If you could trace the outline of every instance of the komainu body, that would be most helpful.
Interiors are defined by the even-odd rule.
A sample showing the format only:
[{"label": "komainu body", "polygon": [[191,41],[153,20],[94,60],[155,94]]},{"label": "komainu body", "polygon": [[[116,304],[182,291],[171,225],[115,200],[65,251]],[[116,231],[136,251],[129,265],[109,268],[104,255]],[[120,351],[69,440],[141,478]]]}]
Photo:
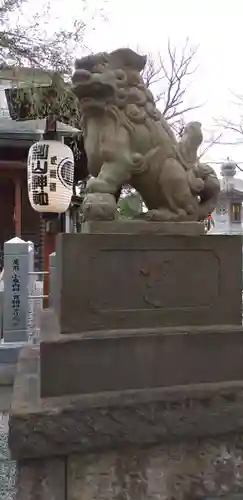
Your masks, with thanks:
[{"label": "komainu body", "polygon": [[83,121],[84,141],[89,171],[92,176],[87,187],[87,195],[84,201],[84,213],[86,218],[111,219],[115,217],[117,197],[123,186],[129,184],[140,193],[148,209],[146,219],[163,221],[204,220],[215,207],[220,188],[216,174],[211,167],[198,161],[198,149],[203,139],[200,122],[192,122],[187,125],[180,140],[177,140],[172,130],[161,113],[156,107],[152,93],[145,85],[140,73],[145,66],[146,58],[129,49],[119,49],[110,53],[100,53],[77,60],[75,72],[73,76],[73,89],[79,100]]}]

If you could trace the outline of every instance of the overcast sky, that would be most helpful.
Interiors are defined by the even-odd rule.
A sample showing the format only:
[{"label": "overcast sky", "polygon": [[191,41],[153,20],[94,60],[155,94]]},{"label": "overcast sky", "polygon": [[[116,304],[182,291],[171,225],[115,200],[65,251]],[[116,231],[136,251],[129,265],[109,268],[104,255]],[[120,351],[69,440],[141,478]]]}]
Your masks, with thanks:
[{"label": "overcast sky", "polygon": [[[165,53],[168,36],[174,44],[180,45],[188,36],[191,43],[199,46],[197,56],[198,69],[195,75],[193,85],[189,88],[187,98],[189,104],[207,102],[203,107],[192,112],[188,119],[198,119],[206,130],[206,136],[215,124],[214,118],[225,116],[235,119],[239,117],[241,110],[232,105],[232,92],[243,93],[243,32],[242,28],[243,18],[243,2],[239,0],[224,1],[220,0],[172,0],[168,1],[158,0],[143,1],[139,0],[107,0],[105,7],[108,17],[107,23],[96,23],[96,31],[87,33],[86,44],[94,50],[109,50],[125,44],[136,49],[138,45],[145,51],[151,51]],[[208,151],[207,159],[211,159],[219,162],[229,156],[239,162],[243,161],[243,145],[241,146],[215,146]],[[220,141],[238,141],[242,138],[234,134],[224,134]],[[77,5],[78,1],[72,0]],[[98,5],[97,1],[93,3]]]},{"label": "overcast sky", "polygon": [[[199,67],[194,77],[193,83],[188,90],[187,99],[187,104],[191,105],[205,102],[204,106],[187,115],[187,120],[196,119],[202,122],[206,138],[215,125],[215,118],[226,117],[237,120],[242,110],[232,105],[233,97],[231,91],[243,94],[243,32],[242,28],[243,18],[243,2],[239,0],[224,1],[220,0],[167,0],[151,0],[147,1],[137,0],[87,0],[88,7],[84,17],[88,22],[95,14],[95,20],[86,31],[85,44],[93,51],[111,50],[121,46],[129,46],[135,49],[139,46],[145,53],[150,52],[165,54],[168,37],[174,44],[181,45],[188,36],[191,44],[199,46],[195,62]],[[81,0],[52,0],[53,9],[57,8],[60,23],[67,27],[69,18],[83,16]],[[243,164],[243,145],[234,146],[213,146],[207,155],[207,160],[224,161],[227,156]],[[243,139],[234,134],[225,134],[220,140],[234,142]],[[101,5],[107,17],[105,22],[98,14]]]}]

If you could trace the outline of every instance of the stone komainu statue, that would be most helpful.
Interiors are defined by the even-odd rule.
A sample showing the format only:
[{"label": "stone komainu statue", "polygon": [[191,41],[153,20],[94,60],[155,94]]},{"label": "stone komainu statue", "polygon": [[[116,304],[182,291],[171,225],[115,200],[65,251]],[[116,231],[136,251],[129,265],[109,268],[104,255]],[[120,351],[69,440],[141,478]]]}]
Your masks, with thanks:
[{"label": "stone komainu statue", "polygon": [[88,168],[92,177],[87,186],[87,193],[83,206],[85,219],[111,219],[115,217],[117,198],[124,184],[129,184],[140,193],[148,209],[145,217],[152,220],[167,221],[196,221],[205,219],[215,207],[220,187],[216,174],[211,167],[198,161],[197,150],[203,139],[200,122],[191,122],[185,128],[181,140],[177,141],[175,135],[163,116],[156,107],[152,93],[145,85],[140,73],[146,64],[146,58],[129,49],[119,49],[110,53],[100,53],[88,56],[76,61],[75,70],[73,77],[73,89],[79,101],[83,120],[84,144],[88,160]]}]

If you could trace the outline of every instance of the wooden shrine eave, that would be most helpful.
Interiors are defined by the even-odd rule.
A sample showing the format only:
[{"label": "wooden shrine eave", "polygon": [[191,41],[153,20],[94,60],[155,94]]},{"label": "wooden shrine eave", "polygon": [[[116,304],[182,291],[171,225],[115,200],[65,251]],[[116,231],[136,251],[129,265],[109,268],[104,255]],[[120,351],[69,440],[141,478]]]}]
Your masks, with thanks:
[{"label": "wooden shrine eave", "polygon": [[0,133],[0,149],[2,148],[1,147],[22,148],[30,148],[33,143],[34,142],[40,140],[41,136],[32,138],[34,137],[31,135],[26,137],[26,135],[16,137],[12,135],[4,134]]},{"label": "wooden shrine eave", "polygon": [[27,168],[26,161],[19,161],[13,160],[9,161],[5,160],[0,160],[0,172],[3,171],[18,170],[22,170]]},{"label": "wooden shrine eave", "polygon": [[222,200],[235,200],[242,201],[243,203],[243,191],[241,191],[234,189],[232,189],[228,191],[222,190],[219,195],[219,199]]},{"label": "wooden shrine eave", "polygon": [[40,68],[32,68],[19,66],[11,66],[3,64],[0,64],[0,79],[2,80],[14,82],[19,82],[34,85],[33,84],[51,85],[52,82],[53,72],[52,70],[44,70]]},{"label": "wooden shrine eave", "polygon": [[16,127],[17,130],[14,130],[15,122],[12,122],[12,120],[6,121],[6,126],[0,118],[0,146],[7,146],[15,148],[15,147],[19,148],[20,147],[25,147],[29,148],[33,143],[40,140],[42,135],[41,132],[33,130],[18,130],[17,127],[19,127],[18,123]]}]

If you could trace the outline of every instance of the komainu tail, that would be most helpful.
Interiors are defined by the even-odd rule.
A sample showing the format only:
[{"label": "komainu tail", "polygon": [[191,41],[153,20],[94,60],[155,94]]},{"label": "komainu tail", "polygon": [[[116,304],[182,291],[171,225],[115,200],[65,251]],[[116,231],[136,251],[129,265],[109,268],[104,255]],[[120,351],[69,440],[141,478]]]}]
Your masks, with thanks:
[{"label": "komainu tail", "polygon": [[203,220],[207,218],[209,214],[211,214],[217,204],[217,202],[220,190],[220,184],[216,174],[213,168],[205,163],[197,164],[196,171],[196,175],[201,178],[204,182],[204,188],[200,194],[200,199],[201,199],[199,207],[199,220]]}]

